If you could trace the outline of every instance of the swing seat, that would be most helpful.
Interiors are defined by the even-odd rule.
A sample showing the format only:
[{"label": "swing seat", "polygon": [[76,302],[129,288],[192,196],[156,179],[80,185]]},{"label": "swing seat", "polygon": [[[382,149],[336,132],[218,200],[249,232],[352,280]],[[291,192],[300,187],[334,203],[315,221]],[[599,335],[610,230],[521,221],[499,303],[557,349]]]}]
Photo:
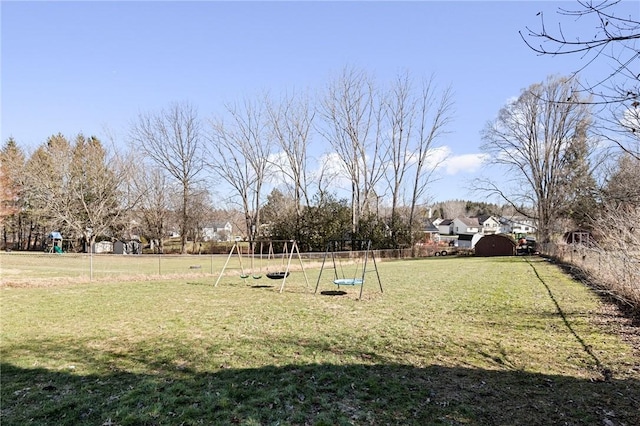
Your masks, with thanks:
[{"label": "swing seat", "polygon": [[337,286],[345,285],[349,285],[354,286],[363,284],[363,280],[361,279],[336,279],[335,281],[334,279],[334,284],[339,285]]},{"label": "swing seat", "polygon": [[289,272],[274,272],[272,273],[267,273],[266,275],[269,279],[273,279],[275,280],[280,279],[284,279],[284,278],[289,276]]},{"label": "swing seat", "polygon": [[252,278],[255,279],[261,279],[262,275],[253,275]]},{"label": "swing seat", "polygon": [[242,274],[241,273],[240,278],[245,279],[249,277],[249,275],[247,274]]}]

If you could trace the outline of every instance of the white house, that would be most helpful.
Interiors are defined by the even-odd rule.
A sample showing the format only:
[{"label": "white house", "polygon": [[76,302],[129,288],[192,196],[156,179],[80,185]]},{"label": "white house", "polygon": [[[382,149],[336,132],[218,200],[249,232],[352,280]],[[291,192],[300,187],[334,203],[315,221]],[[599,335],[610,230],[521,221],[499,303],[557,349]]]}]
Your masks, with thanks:
[{"label": "white house", "polygon": [[462,234],[469,235],[475,234],[480,232],[481,226],[479,222],[477,217],[471,218],[463,216],[459,216],[453,220],[453,233],[458,235]]},{"label": "white house", "polygon": [[500,233],[501,229],[501,224],[499,220],[493,216],[479,216],[478,220],[481,226],[481,233],[486,235],[489,234],[495,234]]},{"label": "white house", "polygon": [[439,234],[442,235],[452,235],[453,233],[453,220],[449,219],[444,219],[437,224],[433,223],[438,229]]},{"label": "white house", "polygon": [[220,222],[218,223],[213,223],[203,226],[202,231],[202,237],[204,241],[232,241],[232,225],[228,222]]},{"label": "white house", "polygon": [[433,220],[432,219],[432,224],[437,227],[441,224],[440,223],[444,221],[446,219],[441,218],[437,218]]},{"label": "white house", "polygon": [[501,230],[503,233],[526,234],[534,234],[537,230],[534,220],[521,216],[508,218],[504,217],[500,219],[501,225]]}]

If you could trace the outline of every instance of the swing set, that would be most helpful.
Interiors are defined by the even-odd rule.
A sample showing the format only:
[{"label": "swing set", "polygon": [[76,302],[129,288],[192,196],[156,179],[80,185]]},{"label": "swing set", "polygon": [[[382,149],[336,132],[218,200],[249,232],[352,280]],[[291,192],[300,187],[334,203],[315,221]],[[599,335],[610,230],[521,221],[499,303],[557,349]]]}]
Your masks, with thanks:
[{"label": "swing set", "polygon": [[[247,272],[244,268],[242,260],[243,255],[242,250],[238,242],[235,242],[228,255],[226,261],[214,286],[215,288],[222,278],[231,258],[235,252],[238,258],[240,269],[240,277],[245,281],[250,277],[255,280],[260,280],[263,276],[263,269],[265,246],[266,248],[266,264],[264,276],[269,279],[274,280],[281,280],[279,292],[282,293],[287,278],[290,274],[290,266],[295,252],[297,255],[305,280],[307,289],[309,288],[309,284],[297,243],[295,240],[274,240],[264,241],[250,241],[246,256],[250,256],[250,268]],[[271,265],[279,260],[280,266]],[[277,253],[275,247],[282,248]],[[260,264],[259,265],[256,272],[256,263]]]},{"label": "swing set", "polygon": [[[321,268],[316,285],[314,294],[317,293],[322,275],[329,255],[333,266],[334,274],[333,283],[340,289],[341,286],[360,286],[359,299],[361,299],[367,273],[375,271],[381,294],[383,290],[374,253],[371,249],[371,240],[333,240],[327,244]],[[349,258],[356,252],[359,254],[356,258],[355,267],[352,274],[346,275],[345,268],[340,260],[340,254],[349,253]],[[351,251],[345,251],[344,246],[351,242]],[[369,259],[373,264],[374,270],[366,269],[370,266]],[[364,260],[361,253],[364,252]],[[362,268],[359,267],[362,260]],[[326,266],[327,270],[331,266]]]}]

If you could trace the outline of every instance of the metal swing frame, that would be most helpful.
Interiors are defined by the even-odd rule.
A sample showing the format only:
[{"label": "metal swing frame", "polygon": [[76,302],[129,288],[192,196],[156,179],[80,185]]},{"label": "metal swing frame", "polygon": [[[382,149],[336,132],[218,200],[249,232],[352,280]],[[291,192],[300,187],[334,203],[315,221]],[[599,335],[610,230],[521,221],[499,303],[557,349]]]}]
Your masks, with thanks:
[{"label": "metal swing frame", "polygon": [[[267,265],[270,259],[275,259],[276,255],[273,248],[273,243],[283,243],[284,251],[280,253],[283,267],[284,267],[286,258],[286,267],[283,271],[273,272],[268,272],[264,275],[268,278],[275,280],[282,279],[279,291],[281,293],[283,292],[287,277],[290,275],[290,267],[294,253],[297,255],[305,281],[307,291],[309,288],[309,281],[305,270],[296,240],[269,240],[269,245],[267,259]],[[262,275],[253,274],[253,265],[256,243],[260,242],[260,248],[261,268],[262,266],[262,253],[266,241],[253,241],[250,244],[249,252],[252,256],[251,264],[252,270],[252,275],[245,273],[242,261],[242,252],[238,243],[239,242],[235,242],[216,281],[214,287],[216,287],[220,281],[231,258],[236,251],[240,265],[241,273],[240,277],[245,280],[251,276],[255,279],[260,279]]]},{"label": "metal swing frame", "polygon": [[[371,240],[333,240],[328,242],[323,259],[321,268],[316,285],[314,293],[317,293],[324,269],[327,262],[327,258],[330,256],[333,267],[334,275],[333,283],[338,286],[338,290],[342,286],[360,286],[360,290],[358,299],[361,299],[365,282],[367,272],[375,272],[381,293],[383,293],[382,283],[380,278],[374,253],[371,249]],[[347,243],[345,242],[365,244],[364,258],[361,276],[358,275],[358,270],[360,259],[359,255],[356,265],[356,269],[353,278],[346,278],[340,260],[336,261],[336,254],[346,252],[336,250],[338,243]],[[369,263],[370,258],[374,266],[374,271],[368,271],[367,267]],[[342,277],[338,276],[338,266],[340,266]],[[354,251],[352,246],[350,253]]]}]

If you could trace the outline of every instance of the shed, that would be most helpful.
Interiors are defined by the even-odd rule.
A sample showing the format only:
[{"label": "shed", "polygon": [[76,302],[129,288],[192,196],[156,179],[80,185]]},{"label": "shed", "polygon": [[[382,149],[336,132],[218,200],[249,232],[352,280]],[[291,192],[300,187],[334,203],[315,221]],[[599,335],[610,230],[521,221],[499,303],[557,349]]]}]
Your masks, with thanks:
[{"label": "shed", "polygon": [[112,253],[114,245],[113,242],[109,241],[102,241],[98,242],[94,242],[92,252],[95,253]]},{"label": "shed", "polygon": [[113,250],[112,248],[113,254],[126,254],[125,245],[126,244],[122,241],[115,241],[113,244]]},{"label": "shed", "polygon": [[502,234],[493,234],[491,235],[486,235],[479,240],[475,246],[475,254],[478,256],[513,256],[516,252],[516,241],[508,235]]},{"label": "shed", "polygon": [[582,246],[592,247],[596,245],[595,239],[590,231],[586,230],[577,229],[564,234],[564,240],[567,244],[584,245]]}]

